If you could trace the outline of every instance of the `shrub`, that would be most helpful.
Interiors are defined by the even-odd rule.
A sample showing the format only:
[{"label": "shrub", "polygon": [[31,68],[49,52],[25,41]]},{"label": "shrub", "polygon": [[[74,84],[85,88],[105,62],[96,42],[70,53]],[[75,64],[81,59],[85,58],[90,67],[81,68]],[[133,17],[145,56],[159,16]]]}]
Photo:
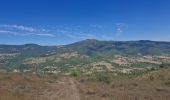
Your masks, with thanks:
[{"label": "shrub", "polygon": [[71,77],[72,76],[76,77],[80,74],[76,71],[72,71],[71,73]]},{"label": "shrub", "polygon": [[99,72],[95,74],[96,79],[101,82],[103,82],[110,83],[112,79],[112,77],[110,73],[106,72]]},{"label": "shrub", "polygon": [[55,74],[53,75],[52,76],[53,79],[58,79],[58,75]]},{"label": "shrub", "polygon": [[163,64],[162,64],[158,67],[163,68],[166,66]]},{"label": "shrub", "polygon": [[163,83],[167,86],[170,86],[170,81],[167,81]]},{"label": "shrub", "polygon": [[161,68],[169,68],[170,66],[170,64],[168,63],[163,63],[158,67]]},{"label": "shrub", "polygon": [[149,78],[151,81],[155,79],[154,78],[153,76],[149,76]]}]

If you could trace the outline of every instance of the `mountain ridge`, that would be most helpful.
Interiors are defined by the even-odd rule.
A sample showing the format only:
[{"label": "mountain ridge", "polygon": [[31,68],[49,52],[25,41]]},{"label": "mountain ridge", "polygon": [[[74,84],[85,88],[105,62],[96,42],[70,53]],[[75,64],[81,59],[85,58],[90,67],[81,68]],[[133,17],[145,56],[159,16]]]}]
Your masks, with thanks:
[{"label": "mountain ridge", "polygon": [[33,45],[46,46],[63,46],[73,44],[80,42],[90,41],[94,41],[107,42],[138,42],[136,41],[145,42],[159,42],[170,43],[170,41],[161,41],[147,40],[128,40],[124,41],[118,40],[105,40],[91,39],[84,39],[86,40],[82,40],[71,43],[65,44],[59,45],[61,44],[47,45],[43,45],[35,43],[31,43],[17,44],[2,44],[1,42],[0,46],[7,46],[5,45],[12,46],[18,46],[29,45]]},{"label": "mountain ridge", "polygon": [[80,41],[71,44],[54,46],[43,46],[36,44],[30,43],[32,44],[14,45],[5,45],[1,44],[0,47],[0,53],[16,53],[20,52],[27,55],[32,54],[36,56],[37,56],[36,53],[39,55],[44,55],[49,52],[55,51],[56,53],[59,52],[63,52],[76,51],[83,54],[92,55],[99,52],[99,53],[103,52],[108,53],[106,52],[111,52],[125,54],[131,54],[135,55],[141,53],[139,54],[149,55],[153,55],[170,54],[170,42],[156,41],[147,40],[129,41],[102,41],[94,39],[88,39]]}]

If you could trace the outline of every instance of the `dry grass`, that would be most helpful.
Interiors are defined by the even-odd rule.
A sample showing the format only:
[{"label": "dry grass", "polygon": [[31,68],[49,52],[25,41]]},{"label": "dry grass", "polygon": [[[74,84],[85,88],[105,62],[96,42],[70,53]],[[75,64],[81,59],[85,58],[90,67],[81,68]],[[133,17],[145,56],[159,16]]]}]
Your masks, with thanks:
[{"label": "dry grass", "polygon": [[[30,74],[29,73],[25,74],[16,73],[0,74],[0,100],[76,100],[74,99],[81,100],[170,100],[170,70],[166,69],[167,70],[161,70],[152,72],[142,76],[132,79],[122,79],[114,78],[109,84],[104,82],[101,82],[93,80],[89,80],[84,77],[79,77],[81,78],[75,79],[70,76],[57,76],[49,75],[41,76]],[[151,79],[151,75],[152,77],[154,79]]]}]

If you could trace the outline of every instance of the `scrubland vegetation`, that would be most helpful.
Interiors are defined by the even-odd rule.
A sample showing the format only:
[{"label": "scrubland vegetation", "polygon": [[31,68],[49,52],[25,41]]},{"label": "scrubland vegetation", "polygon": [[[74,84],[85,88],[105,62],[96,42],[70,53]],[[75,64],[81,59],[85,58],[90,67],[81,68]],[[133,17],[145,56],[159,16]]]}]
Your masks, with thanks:
[{"label": "scrubland vegetation", "polygon": [[[108,41],[87,40],[64,46],[41,46],[33,44],[29,44],[20,46],[13,46],[3,45],[1,46],[0,55],[0,100],[170,100],[170,58],[169,54],[170,54],[169,42],[165,43],[164,42],[144,41],[122,42]],[[156,51],[155,49],[161,49]]]},{"label": "scrubland vegetation", "polygon": [[169,65],[161,65],[159,69],[151,70],[144,72],[137,72],[126,74],[128,73],[114,73],[109,71],[101,72],[94,72],[90,74],[86,75],[82,74],[81,72],[77,71],[71,72],[73,73],[69,75],[57,74],[36,74],[20,72],[19,73],[7,72],[0,72],[0,100],[48,100],[46,99],[55,100],[170,100],[170,69],[166,67]]}]

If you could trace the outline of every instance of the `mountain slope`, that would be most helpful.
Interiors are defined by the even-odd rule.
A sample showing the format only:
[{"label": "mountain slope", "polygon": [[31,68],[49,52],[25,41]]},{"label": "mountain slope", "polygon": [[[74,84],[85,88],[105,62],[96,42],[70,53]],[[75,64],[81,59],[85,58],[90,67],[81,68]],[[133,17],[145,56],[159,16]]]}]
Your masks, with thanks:
[{"label": "mountain slope", "polygon": [[24,45],[0,45],[0,52],[1,54],[6,53],[6,54],[11,53],[18,53],[24,56],[30,56],[28,57],[33,56],[39,56],[47,54],[47,53],[52,51],[56,49],[56,47],[54,46],[42,46],[35,44],[26,44]]},{"label": "mountain slope", "polygon": [[81,54],[89,55],[93,55],[97,53],[105,53],[112,52],[110,53],[120,54],[135,55],[140,54],[138,53],[145,55],[157,55],[166,54],[170,54],[170,42],[162,42],[145,40],[135,41],[101,41],[93,39],[88,39],[86,40],[85,40],[71,44],[62,46],[42,46],[35,44],[16,45],[0,45],[0,54],[5,53],[20,53],[25,56],[40,56],[48,54],[50,54],[50,52],[56,53],[67,52],[76,51],[80,53]]},{"label": "mountain slope", "polygon": [[109,52],[125,54],[130,55],[136,55],[140,53],[140,54],[147,55],[157,55],[166,54],[170,54],[170,42],[161,42],[145,40],[135,41],[100,41],[92,39],[87,39],[89,40],[86,40],[71,44],[66,46],[76,51],[78,51],[82,53],[88,54],[92,54],[98,52]]}]

